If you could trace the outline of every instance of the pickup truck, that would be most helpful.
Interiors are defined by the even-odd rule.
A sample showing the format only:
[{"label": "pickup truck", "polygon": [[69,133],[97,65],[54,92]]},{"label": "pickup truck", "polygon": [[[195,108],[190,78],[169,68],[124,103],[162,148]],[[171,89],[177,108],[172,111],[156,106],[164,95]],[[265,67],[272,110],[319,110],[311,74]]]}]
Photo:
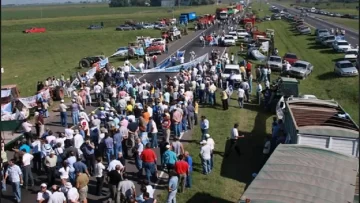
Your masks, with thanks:
[{"label": "pickup truck", "polygon": [[42,33],[46,32],[46,28],[42,28],[32,27],[34,28],[27,29],[22,32],[24,33]]},{"label": "pickup truck", "polygon": [[168,38],[172,41],[177,39],[181,39],[181,31],[176,28],[178,27],[172,27],[168,32],[169,37]]}]

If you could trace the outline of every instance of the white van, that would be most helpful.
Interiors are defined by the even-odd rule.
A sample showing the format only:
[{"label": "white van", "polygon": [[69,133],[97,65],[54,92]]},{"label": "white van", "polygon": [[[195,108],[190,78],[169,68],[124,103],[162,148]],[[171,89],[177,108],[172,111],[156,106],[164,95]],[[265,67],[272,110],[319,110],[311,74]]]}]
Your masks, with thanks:
[{"label": "white van", "polygon": [[310,10],[311,13],[315,13],[316,12],[316,8],[314,7],[313,6]]}]

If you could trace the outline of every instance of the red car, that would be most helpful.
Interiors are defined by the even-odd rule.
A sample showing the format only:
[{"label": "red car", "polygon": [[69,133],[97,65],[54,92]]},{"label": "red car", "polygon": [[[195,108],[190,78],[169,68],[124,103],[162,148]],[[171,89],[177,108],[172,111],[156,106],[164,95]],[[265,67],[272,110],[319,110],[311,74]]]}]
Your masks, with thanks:
[{"label": "red car", "polygon": [[297,54],[291,53],[287,53],[283,56],[283,60],[284,60],[288,61],[291,65],[293,64],[298,60],[300,59],[295,55]]},{"label": "red car", "polygon": [[41,28],[33,27],[34,28],[27,29],[22,32],[27,33],[42,33],[46,32],[46,29],[45,28]]},{"label": "red car", "polygon": [[146,53],[147,54],[151,55],[156,54],[161,54],[165,52],[164,47],[165,46],[161,43],[156,42],[152,43],[149,47],[147,47],[145,51]]}]

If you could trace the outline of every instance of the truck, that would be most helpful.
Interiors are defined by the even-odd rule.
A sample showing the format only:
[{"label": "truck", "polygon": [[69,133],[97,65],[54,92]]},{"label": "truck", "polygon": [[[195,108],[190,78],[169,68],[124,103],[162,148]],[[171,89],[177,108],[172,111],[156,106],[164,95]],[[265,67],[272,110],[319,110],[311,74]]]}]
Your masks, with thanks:
[{"label": "truck", "polygon": [[32,28],[24,30],[23,33],[42,33],[46,32],[46,28],[44,28],[32,27]]},{"label": "truck", "polygon": [[187,13],[181,13],[179,19],[179,23],[182,24],[188,24],[188,23],[196,20],[197,19],[196,12],[191,12]]},{"label": "truck", "polygon": [[228,9],[226,8],[220,8],[216,9],[216,16],[218,20],[226,20],[228,17],[228,12],[227,14]]},{"label": "truck", "polygon": [[327,149],[354,157],[359,157],[359,127],[338,103],[333,100],[323,100],[312,97],[291,97],[280,101],[277,110],[277,116],[283,120],[284,128],[286,135],[287,144],[305,145]]},{"label": "truck", "polygon": [[174,26],[174,27],[171,28],[167,31],[163,31],[161,34],[162,38],[167,42],[176,40],[181,38],[181,32],[178,28]]}]

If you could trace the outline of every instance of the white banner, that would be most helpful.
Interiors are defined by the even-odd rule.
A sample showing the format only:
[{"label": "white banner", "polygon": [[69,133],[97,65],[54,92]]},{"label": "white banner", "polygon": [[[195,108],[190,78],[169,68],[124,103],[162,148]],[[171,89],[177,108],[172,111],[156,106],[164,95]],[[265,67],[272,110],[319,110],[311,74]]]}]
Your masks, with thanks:
[{"label": "white banner", "polygon": [[37,96],[37,95],[33,96],[24,98],[19,98],[20,102],[22,102],[26,108],[30,108],[29,109],[37,106],[36,102]]},{"label": "white banner", "polygon": [[[91,68],[88,72],[87,70],[87,77],[89,78],[82,78],[83,81],[87,81],[85,80],[93,78],[97,70],[97,67],[95,67]],[[70,88],[75,89],[76,89],[76,87],[80,85],[81,81],[80,82],[78,78],[75,78],[71,84],[70,83]]]},{"label": "white banner", "polygon": [[181,68],[185,69],[186,70],[192,67],[197,65],[198,63],[202,63],[206,61],[208,61],[208,54],[207,54],[202,55],[202,56],[195,59],[194,60],[187,63],[182,64],[175,66],[167,68],[159,69],[152,69],[144,70],[143,73],[164,72],[179,72]]},{"label": "white banner", "polygon": [[269,41],[265,42],[264,41],[260,47],[260,51],[261,49],[263,53],[270,51],[269,50]]}]

